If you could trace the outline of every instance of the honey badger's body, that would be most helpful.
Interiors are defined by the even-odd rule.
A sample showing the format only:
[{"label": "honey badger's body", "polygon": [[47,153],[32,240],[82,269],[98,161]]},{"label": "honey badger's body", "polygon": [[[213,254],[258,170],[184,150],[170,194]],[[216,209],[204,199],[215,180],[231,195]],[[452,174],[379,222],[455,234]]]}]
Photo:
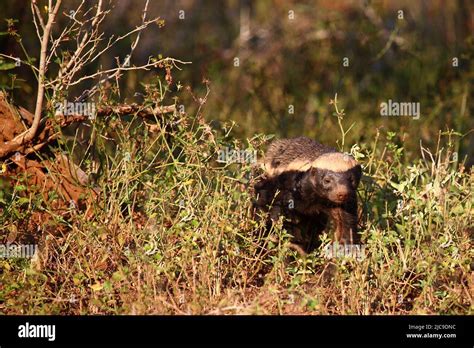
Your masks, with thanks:
[{"label": "honey badger's body", "polygon": [[283,214],[288,220],[287,225],[295,237],[295,242],[301,244],[306,251],[310,251],[314,245],[314,237],[326,228],[329,219],[333,220],[335,225],[335,239],[342,243],[357,243],[359,239],[357,232],[357,200],[356,191],[361,175],[361,167],[353,158],[339,152],[333,148],[325,146],[305,137],[277,140],[270,145],[263,162],[265,173],[264,178],[255,185],[257,196],[256,207],[269,208],[272,220]]}]

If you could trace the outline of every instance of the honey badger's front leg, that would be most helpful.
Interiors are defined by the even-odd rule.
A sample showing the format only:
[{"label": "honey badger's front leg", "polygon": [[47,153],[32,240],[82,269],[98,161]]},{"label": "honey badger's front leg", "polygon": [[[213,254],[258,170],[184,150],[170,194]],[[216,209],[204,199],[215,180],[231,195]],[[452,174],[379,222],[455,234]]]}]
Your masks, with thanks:
[{"label": "honey badger's front leg", "polygon": [[341,206],[335,207],[330,209],[329,214],[333,220],[335,225],[335,241],[342,244],[358,244],[360,241],[360,237],[357,230],[357,202],[355,197],[345,204]]}]

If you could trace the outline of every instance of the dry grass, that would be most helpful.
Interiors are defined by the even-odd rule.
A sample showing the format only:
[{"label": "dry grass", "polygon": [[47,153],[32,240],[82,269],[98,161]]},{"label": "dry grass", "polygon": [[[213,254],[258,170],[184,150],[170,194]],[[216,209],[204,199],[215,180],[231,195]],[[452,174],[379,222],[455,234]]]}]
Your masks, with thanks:
[{"label": "dry grass", "polygon": [[[379,134],[372,142],[353,147],[352,152],[364,166],[364,177],[359,191],[366,259],[325,259],[321,248],[305,258],[296,255],[289,247],[290,236],[277,225],[267,236],[262,225],[251,218],[251,165],[223,165],[216,162],[218,150],[224,147],[257,149],[261,154],[266,137],[258,136],[243,143],[229,137],[228,131],[214,132],[199,115],[191,116],[175,113],[173,117],[161,117],[150,128],[139,118],[120,122],[112,116],[96,122],[94,148],[101,157],[102,169],[95,184],[100,191],[99,198],[87,213],[71,207],[67,215],[55,213],[39,195],[20,196],[21,187],[2,191],[0,215],[3,243],[16,230],[16,242],[28,240],[33,232],[40,245],[41,260],[34,262],[23,259],[0,259],[0,312],[8,314],[153,314],[473,314],[472,291],[473,176],[453,159],[454,133],[440,134],[439,145],[432,154],[424,150],[419,160],[408,162],[396,133]],[[44,223],[37,214],[53,216]],[[323,246],[328,243],[328,235],[323,235]],[[84,167],[90,164],[90,158],[85,158]]]}]

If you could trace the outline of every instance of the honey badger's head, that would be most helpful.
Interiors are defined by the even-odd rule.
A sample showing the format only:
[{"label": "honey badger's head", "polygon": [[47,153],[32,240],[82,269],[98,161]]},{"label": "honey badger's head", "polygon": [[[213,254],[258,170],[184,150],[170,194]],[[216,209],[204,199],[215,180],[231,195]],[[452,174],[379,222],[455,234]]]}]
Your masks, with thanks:
[{"label": "honey badger's head", "polygon": [[300,184],[300,191],[304,199],[315,200],[322,198],[336,204],[343,204],[350,200],[354,200],[357,188],[362,174],[361,167],[352,157],[339,153],[330,153],[322,156],[312,163],[309,169],[302,173]]}]

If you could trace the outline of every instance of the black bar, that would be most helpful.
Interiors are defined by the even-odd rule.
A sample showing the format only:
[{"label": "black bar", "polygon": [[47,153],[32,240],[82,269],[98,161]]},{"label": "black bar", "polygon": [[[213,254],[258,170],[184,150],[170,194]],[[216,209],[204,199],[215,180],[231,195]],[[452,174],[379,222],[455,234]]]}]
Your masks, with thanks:
[{"label": "black bar", "polygon": [[[333,346],[342,345],[348,346],[363,345],[409,345],[433,347],[441,346],[458,347],[473,347],[474,339],[474,321],[472,316],[89,316],[1,316],[0,321],[0,347],[25,346],[47,346],[81,344],[104,346],[125,344],[136,346],[148,344],[162,346],[171,346],[186,345],[191,346],[216,344],[225,346],[231,344],[275,345],[296,346],[300,344],[321,344]],[[31,330],[31,325],[55,325],[55,339],[50,341],[46,338],[19,337],[20,327],[26,332],[26,322]],[[416,334],[423,337],[407,337]]]}]

